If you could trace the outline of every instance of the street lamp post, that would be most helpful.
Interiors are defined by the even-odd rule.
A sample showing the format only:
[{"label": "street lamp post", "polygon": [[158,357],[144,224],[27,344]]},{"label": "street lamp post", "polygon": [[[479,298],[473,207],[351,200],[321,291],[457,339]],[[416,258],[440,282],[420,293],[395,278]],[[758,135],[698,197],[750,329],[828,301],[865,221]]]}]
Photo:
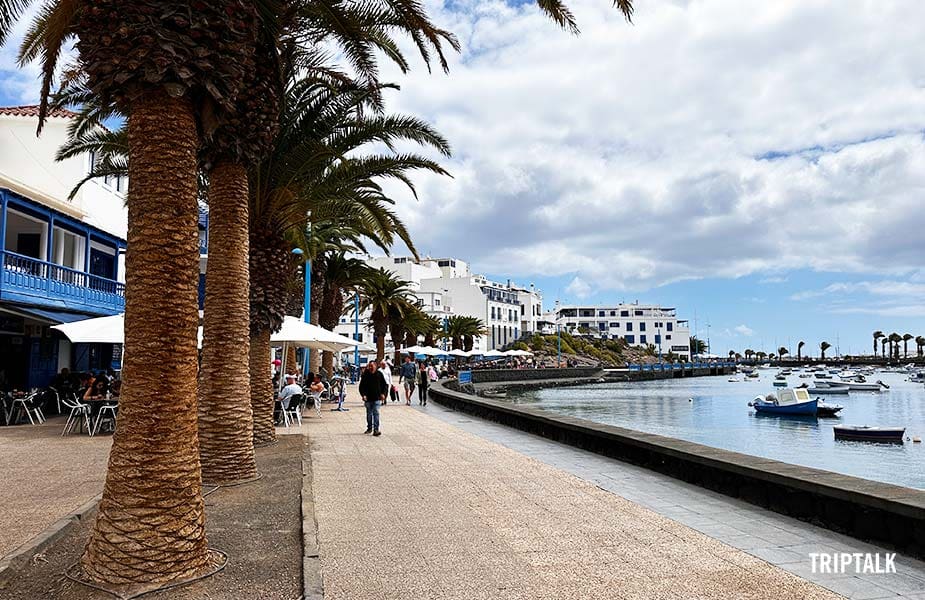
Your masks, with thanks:
[{"label": "street lamp post", "polygon": [[[303,266],[304,272],[304,322],[310,323],[311,286],[311,262],[306,251],[300,248],[293,248],[292,253],[306,258]],[[311,365],[309,360],[310,354],[310,350],[306,347],[303,351],[303,375],[307,374]]]},{"label": "street lamp post", "polygon": [[557,328],[557,363],[556,367],[561,369],[561,326],[558,322],[556,326]]},{"label": "street lamp post", "polygon": [[[360,310],[359,293],[357,292],[354,299],[355,317],[355,330],[354,341],[359,343],[359,326]],[[354,355],[355,366],[356,368],[355,373],[351,373],[351,380],[353,384],[358,380],[354,377],[358,377],[360,369],[359,346],[355,346]]]}]

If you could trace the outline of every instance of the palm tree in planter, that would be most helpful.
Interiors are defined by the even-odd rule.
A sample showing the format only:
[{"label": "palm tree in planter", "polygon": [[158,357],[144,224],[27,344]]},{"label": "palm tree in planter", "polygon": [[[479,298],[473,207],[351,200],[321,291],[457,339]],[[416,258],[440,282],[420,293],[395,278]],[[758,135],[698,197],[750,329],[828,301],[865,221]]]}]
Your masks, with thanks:
[{"label": "palm tree in planter", "polygon": [[877,348],[879,339],[885,337],[884,333],[879,330],[873,332],[872,336],[873,338],[873,343],[874,357],[878,356],[877,355]]},{"label": "palm tree in planter", "polygon": [[[97,519],[80,562],[81,571],[89,580],[109,587],[132,586],[135,591],[153,589],[206,572],[214,565],[206,543],[196,421],[198,218],[197,193],[199,133],[226,121],[234,111],[234,102],[253,68],[258,15],[253,3],[230,0],[203,3],[193,12],[186,3],[167,0],[144,2],[99,0],[92,3],[59,1],[46,2],[23,41],[21,62],[42,59],[41,126],[61,51],[73,37],[87,86],[101,107],[114,108],[125,115],[129,170],[124,359],[120,415]],[[6,35],[30,0],[0,0],[0,38]]]},{"label": "palm tree in planter", "polygon": [[381,268],[376,270],[370,270],[360,289],[360,296],[361,310],[369,310],[374,334],[376,338],[377,360],[382,360],[385,354],[385,338],[391,318],[401,318],[408,308],[412,290],[408,287],[409,282],[398,278],[390,271]]},{"label": "palm tree in planter", "polygon": [[916,336],[915,340],[917,351],[917,356],[921,358],[923,355],[923,346],[925,346],[925,337],[921,336]]},{"label": "palm tree in planter", "polygon": [[908,341],[914,339],[914,336],[908,333],[907,333],[902,336],[904,347],[904,358],[908,358]]},{"label": "palm tree in planter", "polygon": [[800,362],[802,361],[802,349],[805,345],[805,342],[801,340],[798,344],[798,348],[797,361]]},{"label": "palm tree in planter", "polygon": [[831,344],[826,341],[820,342],[821,359],[824,363],[826,357],[825,356],[826,351],[830,348],[831,348]]}]

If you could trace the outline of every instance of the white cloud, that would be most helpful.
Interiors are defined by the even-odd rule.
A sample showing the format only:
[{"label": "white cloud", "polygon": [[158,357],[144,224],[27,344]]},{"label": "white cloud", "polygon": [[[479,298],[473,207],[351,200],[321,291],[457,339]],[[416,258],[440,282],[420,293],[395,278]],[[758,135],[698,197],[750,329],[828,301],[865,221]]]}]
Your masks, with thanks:
[{"label": "white cloud", "polygon": [[875,315],[889,317],[925,317],[925,306],[921,300],[925,293],[925,283],[917,282],[914,275],[910,281],[900,280],[873,280],[850,282],[837,282],[816,290],[807,290],[791,295],[790,300],[800,301],[812,299],[819,302],[824,302],[827,311],[838,314]]},{"label": "white cloud", "polygon": [[565,289],[565,291],[569,294],[579,299],[587,298],[591,294],[592,290],[590,285],[578,276],[575,276]]},{"label": "white cloud", "polygon": [[640,289],[690,278],[772,273],[763,283],[776,283],[787,270],[799,268],[898,275],[920,266],[925,215],[919,208],[925,187],[925,116],[925,56],[917,49],[925,31],[925,5],[909,0],[847,6],[838,0],[770,3],[758,0],[640,1],[634,25],[627,25],[607,1],[571,0],[583,34],[575,38],[558,30],[530,4],[517,6],[470,0],[444,5],[431,1],[435,18],[458,34],[465,48],[446,76],[416,69],[390,98],[392,108],[424,115],[451,139],[456,155],[447,165],[456,178],[420,177],[421,201],[402,201],[402,208],[421,247],[468,258],[482,269],[514,276],[576,274],[597,289]]},{"label": "white cloud", "polygon": [[755,333],[753,330],[744,324],[740,324],[733,329],[737,334],[745,336],[751,336]]}]

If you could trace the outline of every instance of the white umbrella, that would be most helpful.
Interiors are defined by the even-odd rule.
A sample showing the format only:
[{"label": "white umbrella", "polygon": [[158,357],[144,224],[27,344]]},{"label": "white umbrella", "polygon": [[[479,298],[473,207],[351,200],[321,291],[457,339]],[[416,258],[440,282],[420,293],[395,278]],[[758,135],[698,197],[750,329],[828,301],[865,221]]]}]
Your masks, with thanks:
[{"label": "white umbrella", "polygon": [[409,347],[401,348],[400,351],[402,353],[414,354],[423,353],[424,347],[415,345]]},{"label": "white umbrella", "polygon": [[447,354],[451,356],[460,357],[467,357],[471,356],[471,354],[463,350],[459,349],[452,349],[454,350],[450,350]]},{"label": "white umbrella", "polygon": [[313,324],[307,323],[295,317],[287,316],[284,320],[281,330],[271,336],[271,342],[292,344],[297,346],[334,352],[339,352],[347,348],[359,347],[363,349],[365,345]]},{"label": "white umbrella", "polygon": [[505,353],[497,350],[490,350],[481,354],[487,358],[499,358],[507,356]]},{"label": "white umbrella", "polygon": [[427,356],[438,356],[447,354],[447,352],[441,349],[429,346],[425,346],[420,348],[420,349],[417,353],[426,355]]},{"label": "white umbrella", "polygon": [[52,326],[51,328],[61,331],[72,343],[93,343],[120,344],[124,343],[124,313],[116,315],[86,319]]},{"label": "white umbrella", "polygon": [[508,352],[508,355],[513,356],[519,357],[526,356],[531,356],[534,354],[533,353],[529,351],[519,350],[512,350]]}]

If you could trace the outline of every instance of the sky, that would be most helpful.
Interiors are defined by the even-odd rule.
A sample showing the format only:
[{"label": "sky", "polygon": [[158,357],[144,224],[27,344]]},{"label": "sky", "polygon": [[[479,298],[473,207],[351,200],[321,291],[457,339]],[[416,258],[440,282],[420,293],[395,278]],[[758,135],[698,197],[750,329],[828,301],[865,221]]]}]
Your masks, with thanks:
[{"label": "sky", "polygon": [[[478,0],[425,1],[433,19],[458,36],[463,49],[450,57],[450,73],[429,72],[418,59],[408,75],[384,64],[382,78],[402,86],[387,96],[388,109],[426,118],[451,141],[454,157],[443,162],[453,176],[416,175],[417,199],[397,186],[389,186],[420,252],[434,256],[455,256],[494,279],[533,283],[543,290],[547,308],[557,300],[570,303],[656,302],[675,307],[717,353],[748,348],[772,351],[806,341],[804,352],[816,353],[824,339],[844,353],[870,352],[874,329],[925,336],[925,136],[925,58],[920,41],[925,35],[925,5],[915,0],[638,0],[632,25],[605,0],[570,0],[582,34],[573,36],[555,27],[533,4]],[[35,102],[37,69],[16,70],[12,48],[0,50],[0,103]]]}]

